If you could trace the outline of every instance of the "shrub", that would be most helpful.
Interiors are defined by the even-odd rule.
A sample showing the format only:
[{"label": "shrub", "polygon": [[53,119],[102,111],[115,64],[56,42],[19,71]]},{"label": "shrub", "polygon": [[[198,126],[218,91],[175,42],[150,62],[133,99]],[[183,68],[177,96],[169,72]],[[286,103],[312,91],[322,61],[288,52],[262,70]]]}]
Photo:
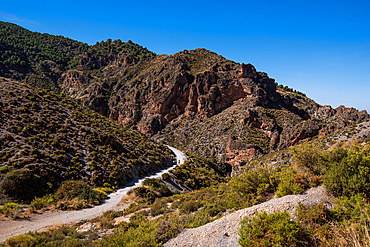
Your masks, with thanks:
[{"label": "shrub", "polygon": [[168,214],[158,219],[160,220],[158,232],[157,230],[156,234],[156,238],[158,243],[162,242],[166,242],[170,239],[176,237],[183,229],[183,223],[180,217],[176,214]]},{"label": "shrub", "polygon": [[280,178],[280,182],[277,188],[276,195],[277,198],[287,195],[296,194],[302,192],[304,188],[303,188],[298,184],[295,181],[295,175],[293,171],[293,170],[284,169],[281,173]]},{"label": "shrub", "polygon": [[26,168],[26,169],[15,170],[7,173],[0,186],[3,190],[5,194],[17,200],[23,200],[28,201],[32,200],[35,196],[46,193],[46,187],[42,181],[40,181],[40,177],[33,174],[30,170]]},{"label": "shrub", "polygon": [[169,173],[163,173],[165,174],[161,174],[163,175],[161,176],[164,181],[168,181],[169,182],[170,181],[170,177]]},{"label": "shrub", "polygon": [[21,210],[20,206],[16,203],[11,202],[9,203],[5,203],[5,205],[1,207],[0,208],[0,213],[4,214],[5,215],[10,218],[18,218],[18,216]]},{"label": "shrub", "polygon": [[147,179],[143,181],[143,186],[141,187],[134,188],[135,195],[146,199],[151,203],[154,202],[156,198],[159,198],[164,196],[168,196],[172,195],[172,193],[169,189],[162,181],[155,179]]},{"label": "shrub", "polygon": [[138,224],[136,228],[131,227],[124,231],[118,231],[112,234],[103,237],[103,238],[98,244],[98,246],[122,246],[133,247],[162,246],[162,243],[157,241],[157,233],[159,228],[157,224],[153,224],[149,222],[145,221]]},{"label": "shrub", "polygon": [[242,175],[232,178],[229,183],[230,193],[227,195],[230,208],[239,209],[253,205],[261,201],[266,194],[270,192],[274,192],[277,185],[276,176],[276,169],[268,167],[260,167],[245,171]]},{"label": "shrub", "polygon": [[188,214],[197,210],[199,206],[199,202],[197,201],[189,201],[182,205],[181,209],[180,207],[180,212],[183,213]]},{"label": "shrub", "polygon": [[332,213],[321,203],[314,206],[310,207],[305,206],[299,203],[298,208],[296,212],[296,218],[297,222],[301,225],[301,229],[304,230],[306,240],[311,244],[309,245],[320,246],[324,241],[327,242],[331,238],[331,234],[329,228],[329,224],[332,219]]},{"label": "shrub", "polygon": [[298,241],[301,230],[299,224],[295,222],[290,220],[290,216],[288,212],[276,212],[272,214],[267,214],[265,211],[261,213],[257,212],[255,216],[251,218],[244,218],[241,224],[239,244],[243,246],[285,246],[292,245]]},{"label": "shrub", "polygon": [[162,200],[160,200],[153,203],[153,205],[151,207],[151,216],[156,216],[162,214],[166,211],[167,207],[167,205],[166,201]]},{"label": "shrub", "polygon": [[143,210],[141,211],[140,211],[136,213],[130,217],[130,224],[134,226],[138,226],[141,223],[145,221],[148,221],[148,218],[149,214],[147,210]]},{"label": "shrub", "polygon": [[105,212],[104,212],[102,216],[99,217],[99,221],[101,225],[102,228],[113,228],[113,219],[117,217],[119,217],[123,215],[123,213],[122,211],[118,211],[110,210]]},{"label": "shrub", "polygon": [[6,173],[10,171],[9,167],[7,166],[9,165],[5,165],[5,166],[0,167],[0,172],[2,173]]},{"label": "shrub", "polygon": [[294,159],[298,164],[303,166],[307,168],[311,171],[316,175],[320,175],[320,174],[324,173],[325,169],[321,162],[321,158],[322,150],[324,150],[324,148],[315,143],[305,143],[292,148],[293,156]]},{"label": "shrub", "polygon": [[16,236],[6,240],[5,242],[5,246],[14,247],[18,247],[35,246],[36,242],[36,238],[30,235],[23,234],[23,235]]},{"label": "shrub", "polygon": [[158,197],[168,196],[172,195],[172,193],[166,185],[161,181],[157,179],[147,179],[143,181],[143,185],[146,186],[150,187],[156,193]]},{"label": "shrub", "polygon": [[90,205],[88,201],[83,199],[75,198],[74,199],[67,201],[62,201],[57,204],[57,208],[61,209],[62,210],[77,210],[82,209],[88,207],[90,207]]},{"label": "shrub", "polygon": [[81,181],[69,180],[63,182],[56,192],[56,198],[60,200],[71,200],[75,198],[82,199],[80,200],[85,200],[91,203],[94,203],[96,199],[99,199],[97,192],[95,192],[91,186],[86,183]]},{"label": "shrub", "polygon": [[130,205],[130,206],[124,210],[125,215],[127,215],[135,212],[145,207],[146,206],[139,204],[141,205],[135,204],[137,203],[133,203],[131,204]]},{"label": "shrub", "polygon": [[102,200],[107,199],[108,197],[107,193],[100,188],[94,188],[93,190],[95,191],[98,197]]},{"label": "shrub", "polygon": [[367,145],[364,149],[354,146],[348,151],[341,148],[332,151],[326,156],[331,156],[331,162],[328,163],[328,169],[323,178],[323,182],[327,189],[336,196],[352,196],[360,193],[369,198],[370,196],[370,145]]},{"label": "shrub", "polygon": [[53,195],[48,195],[41,198],[37,198],[39,197],[34,198],[29,206],[29,207],[32,211],[39,210],[48,206],[54,203],[55,203],[55,199]]},{"label": "shrub", "polygon": [[370,225],[370,205],[367,200],[365,200],[363,196],[358,194],[350,197],[341,197],[335,201],[336,207],[332,211],[332,215],[336,220],[341,221],[351,221],[355,220],[360,222],[365,225]]},{"label": "shrub", "polygon": [[155,198],[156,198],[156,194],[151,190],[147,188],[143,187],[137,187],[133,189],[135,193],[135,195],[140,197],[143,198],[144,198],[152,202],[154,202]]}]

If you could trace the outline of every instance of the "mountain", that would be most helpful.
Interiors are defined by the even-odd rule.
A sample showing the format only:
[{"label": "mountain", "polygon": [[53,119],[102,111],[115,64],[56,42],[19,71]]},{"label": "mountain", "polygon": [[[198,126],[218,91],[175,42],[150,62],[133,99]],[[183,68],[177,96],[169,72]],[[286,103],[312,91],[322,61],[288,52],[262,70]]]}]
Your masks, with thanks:
[{"label": "mountain", "polygon": [[59,186],[62,181],[71,179],[84,181],[94,186],[121,186],[135,178],[145,175],[172,164],[173,156],[170,150],[163,145],[155,142],[138,132],[130,130],[86,108],[82,107],[74,100],[62,95],[57,95],[51,91],[37,88],[13,80],[0,77],[0,117],[1,121],[0,132],[0,175],[1,185],[7,195],[19,199],[31,199],[35,196],[40,196],[53,191]]},{"label": "mountain", "polygon": [[[72,96],[82,100],[85,105],[123,125],[135,127],[140,131],[161,141],[201,155],[217,157],[221,161],[236,165],[274,150],[280,150],[315,137],[329,134],[350,124],[362,121],[370,117],[366,111],[359,112],[355,109],[342,106],[334,110],[329,106],[321,106],[305,96],[304,94],[285,87],[277,87],[276,82],[265,73],[259,72],[250,64],[237,64],[205,49],[197,49],[192,51],[183,51],[170,56],[160,55],[136,64],[112,64],[105,69],[105,77],[103,81],[94,80],[84,88],[69,88]],[[65,87],[61,90],[67,91]]]},{"label": "mountain", "polygon": [[63,92],[79,101],[84,105],[124,126],[136,128],[141,132],[156,139],[183,149],[203,155],[216,157],[220,161],[237,166],[251,159],[276,150],[282,150],[295,144],[332,133],[333,131],[369,118],[367,112],[341,106],[336,109],[318,104],[302,93],[275,83],[266,73],[256,71],[253,65],[236,63],[205,49],[187,50],[171,55],[157,55],[134,43],[108,40],[91,46],[59,36],[31,32],[13,24],[0,23],[1,36],[0,49],[2,53],[0,67],[3,76],[10,76],[35,85]]},{"label": "mountain", "polygon": [[[112,42],[110,39],[105,42],[98,42],[93,46],[61,36],[57,36],[32,32],[12,23],[0,22],[0,76],[14,78],[12,79],[23,80],[40,87],[51,89],[55,91],[60,91],[62,78],[68,78],[75,75],[66,72],[77,68],[98,73],[100,69],[114,61],[119,63],[140,61],[155,55],[155,54],[140,46],[129,41],[125,43],[119,40]],[[94,77],[94,74],[87,73],[85,80]]]}]

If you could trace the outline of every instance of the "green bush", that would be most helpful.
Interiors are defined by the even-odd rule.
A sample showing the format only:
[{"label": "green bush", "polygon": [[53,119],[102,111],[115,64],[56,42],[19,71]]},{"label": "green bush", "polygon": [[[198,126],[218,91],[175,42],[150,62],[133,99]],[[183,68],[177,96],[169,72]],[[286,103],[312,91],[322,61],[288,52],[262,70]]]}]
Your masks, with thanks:
[{"label": "green bush", "polygon": [[332,211],[332,217],[338,221],[342,221],[346,222],[355,220],[360,222],[364,225],[370,225],[370,205],[366,199],[362,195],[358,194],[357,195],[349,197],[344,196],[339,198],[335,201],[336,207]]},{"label": "green bush", "polygon": [[238,209],[245,208],[260,202],[266,194],[274,192],[278,182],[276,179],[276,174],[277,170],[273,168],[269,167],[259,167],[245,171],[242,175],[234,177],[230,180],[229,185],[230,192],[227,195],[230,208]]},{"label": "green bush", "polygon": [[159,228],[158,225],[146,221],[142,221],[136,228],[131,227],[126,230],[118,231],[112,234],[103,237],[103,239],[97,244],[102,247],[109,246],[115,246],[138,247],[149,247],[162,246],[162,243],[157,241],[157,233]]},{"label": "green bush", "polygon": [[276,197],[278,198],[287,195],[297,194],[303,192],[303,188],[295,182],[295,174],[293,170],[291,169],[284,169],[280,174],[279,176],[280,182],[277,187],[276,193]]},{"label": "green bush", "polygon": [[11,247],[22,247],[35,246],[36,242],[36,238],[30,235],[23,234],[23,235],[16,236],[6,240],[4,244],[4,246]]},{"label": "green bush", "polygon": [[306,143],[299,145],[292,148],[293,156],[294,160],[300,165],[307,168],[311,171],[316,175],[319,175],[325,172],[325,168],[322,164],[321,159],[321,155],[324,149],[320,144],[314,143]]},{"label": "green bush", "polygon": [[2,173],[6,173],[10,171],[9,167],[7,166],[9,165],[5,165],[5,166],[0,167],[0,172]]},{"label": "green bush", "polygon": [[55,203],[55,199],[53,195],[48,195],[41,198],[37,197],[34,198],[29,206],[29,207],[32,211],[39,210],[48,206]]},{"label": "green bush", "polygon": [[47,188],[37,175],[33,174],[30,170],[26,168],[26,169],[15,170],[7,173],[1,184],[1,187],[4,193],[10,197],[17,200],[21,200],[30,201],[36,196],[44,194]]},{"label": "green bush", "polygon": [[135,193],[135,195],[148,200],[151,202],[155,202],[154,201],[157,196],[152,190],[144,187],[137,187],[133,189]]},{"label": "green bush", "polygon": [[360,193],[364,195],[365,197],[370,198],[370,145],[365,146],[367,147],[362,148],[355,146],[348,150],[342,148],[338,148],[325,155],[330,158],[328,165],[328,169],[323,178],[323,182],[326,188],[336,196],[352,196]]},{"label": "green bush", "polygon": [[117,217],[119,217],[123,215],[123,213],[122,211],[118,211],[110,210],[105,212],[104,212],[102,216],[99,217],[99,221],[101,225],[102,228],[113,228],[113,219]]},{"label": "green bush", "polygon": [[[202,226],[212,221],[212,220],[211,216],[207,210],[203,210],[203,209],[193,213],[184,215],[183,218],[184,223],[184,227],[189,228],[194,228]],[[217,219],[215,218],[214,218],[212,219]]]},{"label": "green bush", "polygon": [[265,211],[261,213],[257,212],[255,216],[251,218],[244,218],[241,224],[239,244],[243,246],[288,246],[298,242],[301,231],[299,224],[295,222],[290,220],[290,216],[288,212],[276,212],[272,214],[267,214]]},{"label": "green bush", "polygon": [[168,196],[172,195],[172,193],[166,185],[161,181],[157,179],[147,179],[143,181],[143,186],[147,186],[151,188],[157,195],[159,197]]},{"label": "green bush", "polygon": [[130,224],[134,226],[136,226],[140,225],[140,223],[147,221],[148,221],[148,218],[149,214],[147,210],[144,210],[140,211],[136,213],[130,217]]},{"label": "green bush", "polygon": [[127,215],[135,212],[145,207],[146,206],[139,204],[141,205],[135,204],[137,203],[132,203],[131,205],[124,210],[125,215]]},{"label": "green bush", "polygon": [[171,180],[170,177],[169,173],[163,173],[165,174],[161,174],[163,175],[161,176],[163,180],[169,182]]},{"label": "green bush", "polygon": [[92,246],[96,246],[92,242],[88,240],[84,240],[87,233],[79,233],[75,231],[75,228],[71,227],[64,226],[55,230],[43,232],[31,232],[8,239],[3,246],[9,247],[7,246],[15,246],[20,247],[25,246],[47,246],[54,247],[58,246],[65,247],[75,247]]},{"label": "green bush", "polygon": [[189,201],[182,205],[181,209],[180,207],[180,212],[183,213],[188,214],[197,210],[198,210],[198,209],[200,205],[198,201]]},{"label": "green bush", "polygon": [[98,197],[102,200],[107,199],[108,197],[107,193],[100,188],[94,188],[93,190],[97,193]]},{"label": "green bush", "polygon": [[96,200],[99,199],[97,192],[95,192],[91,186],[84,182],[80,181],[73,180],[69,180],[63,182],[56,192],[56,198],[60,200],[71,200],[77,198],[81,200],[85,200],[91,203],[95,203]]},{"label": "green bush", "polygon": [[159,200],[159,201],[154,202],[152,206],[151,207],[151,216],[156,216],[162,214],[166,211],[167,207],[167,202],[163,200]]},{"label": "green bush", "polygon": [[89,207],[91,207],[91,206],[87,200],[82,199],[78,198],[74,198],[74,199],[67,201],[62,201],[58,202],[57,206],[55,206],[59,209],[64,210],[77,210]]},{"label": "green bush", "polygon": [[312,246],[321,246],[321,244],[325,242],[331,238],[331,234],[329,228],[329,224],[333,223],[332,218],[332,212],[321,203],[314,206],[310,207],[305,206],[299,203],[298,208],[296,212],[296,221],[300,224],[301,228],[304,232],[301,236],[305,238],[306,244],[308,243]]},{"label": "green bush", "polygon": [[143,181],[143,186],[139,187],[133,189],[136,195],[147,200],[150,204],[154,202],[156,198],[160,198],[165,196],[169,196],[173,194],[169,189],[162,181],[155,179],[147,179]]},{"label": "green bush", "polygon": [[16,203],[12,202],[8,203],[5,203],[4,206],[0,207],[0,213],[4,214],[5,215],[10,218],[14,218],[12,219],[18,218],[18,216],[21,210],[20,206]]}]

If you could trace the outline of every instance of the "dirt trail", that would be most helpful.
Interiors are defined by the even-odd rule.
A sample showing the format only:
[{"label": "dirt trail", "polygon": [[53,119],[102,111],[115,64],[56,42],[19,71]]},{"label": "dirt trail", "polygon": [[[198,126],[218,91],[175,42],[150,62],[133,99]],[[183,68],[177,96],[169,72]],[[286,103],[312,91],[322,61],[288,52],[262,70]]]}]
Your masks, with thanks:
[{"label": "dirt trail", "polygon": [[172,169],[176,166],[183,163],[187,160],[185,154],[175,148],[167,146],[175,153],[177,161],[175,165],[167,169],[161,170],[142,178],[139,178],[131,182],[124,187],[117,190],[116,192],[109,194],[109,198],[103,201],[100,205],[89,208],[76,211],[61,211],[50,213],[46,213],[34,217],[12,221],[0,221],[0,243],[2,243],[8,238],[30,232],[39,231],[43,231],[56,224],[67,224],[78,221],[91,219],[99,216],[104,212],[110,210],[118,210],[122,208],[122,206],[118,207],[117,205],[125,194],[130,190],[141,185],[144,180],[148,178],[156,178]]}]

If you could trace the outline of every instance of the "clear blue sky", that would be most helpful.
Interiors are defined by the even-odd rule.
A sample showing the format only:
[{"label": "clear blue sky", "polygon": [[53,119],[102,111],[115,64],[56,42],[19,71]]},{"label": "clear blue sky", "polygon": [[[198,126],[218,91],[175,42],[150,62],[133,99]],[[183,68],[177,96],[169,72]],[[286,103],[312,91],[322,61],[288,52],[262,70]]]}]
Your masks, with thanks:
[{"label": "clear blue sky", "polygon": [[62,1],[3,1],[0,8],[0,20],[15,23],[33,31],[66,36],[90,44],[110,38],[124,41],[131,40],[158,54],[172,54],[185,49],[206,48],[237,62],[251,63],[260,71],[266,72],[280,84],[287,85],[305,93],[321,105],[327,104],[336,107],[342,104],[362,110],[370,110],[370,1],[344,1],[266,0],[192,1],[72,1],[68,0]]}]

